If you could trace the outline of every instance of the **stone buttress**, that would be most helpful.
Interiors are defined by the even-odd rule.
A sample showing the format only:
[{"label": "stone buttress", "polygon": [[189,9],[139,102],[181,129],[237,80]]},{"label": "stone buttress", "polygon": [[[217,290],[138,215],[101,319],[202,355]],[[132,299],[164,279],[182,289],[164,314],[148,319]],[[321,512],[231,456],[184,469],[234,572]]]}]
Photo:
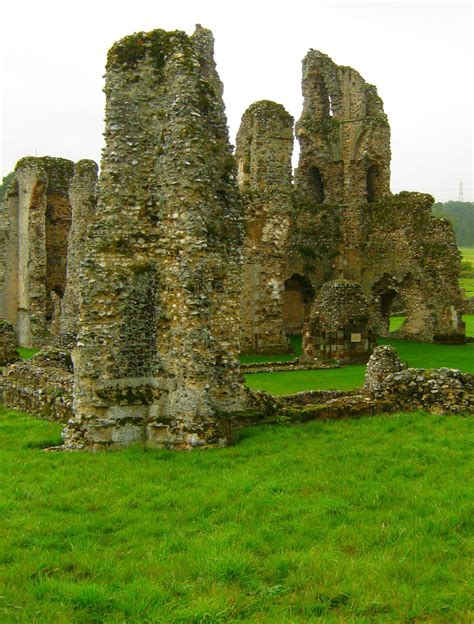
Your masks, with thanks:
[{"label": "stone buttress", "polygon": [[96,209],[97,200],[96,193],[98,166],[93,160],[82,160],[75,164],[74,175],[70,184],[69,197],[71,208],[71,225],[68,238],[67,267],[67,275],[65,292],[62,300],[58,341],[64,346],[73,348],[78,330],[80,299],[80,269],[86,247],[87,227],[94,217]]},{"label": "stone buttress", "polygon": [[92,448],[117,447],[139,441],[158,446],[189,448],[226,442],[228,414],[241,410],[246,402],[237,360],[239,349],[239,297],[241,281],[242,211],[237,185],[235,163],[230,147],[222,98],[222,87],[215,69],[212,34],[198,26],[191,38],[182,31],[139,33],[126,37],[112,47],[108,55],[106,81],[106,144],[102,159],[96,215],[89,228],[80,275],[80,327],[73,356],[75,373],[74,414],[63,434],[66,446]]}]

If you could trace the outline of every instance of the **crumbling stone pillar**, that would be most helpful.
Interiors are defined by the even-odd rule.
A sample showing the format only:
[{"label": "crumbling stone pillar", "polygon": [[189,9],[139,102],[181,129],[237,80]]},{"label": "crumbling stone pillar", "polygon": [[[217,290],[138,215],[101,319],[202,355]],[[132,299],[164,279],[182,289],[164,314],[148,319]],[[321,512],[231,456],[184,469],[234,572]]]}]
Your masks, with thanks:
[{"label": "crumbling stone pillar", "polygon": [[153,445],[180,448],[226,443],[228,414],[244,408],[245,396],[237,360],[239,349],[239,300],[241,275],[242,211],[236,180],[237,172],[228,139],[221,84],[215,69],[212,34],[198,26],[191,38],[181,31],[138,33],[118,41],[108,53],[106,81],[106,145],[102,161],[96,214],[88,231],[80,278],[80,327],[73,356],[75,373],[74,402],[75,415],[63,432],[66,446],[93,448],[116,447],[139,441]]},{"label": "crumbling stone pillar", "polygon": [[79,284],[81,263],[84,259],[84,255],[86,247],[85,242],[87,235],[87,228],[94,216],[97,202],[96,193],[98,166],[93,160],[82,160],[76,163],[69,193],[71,208],[71,225],[68,240],[67,267],[67,275],[66,286],[61,306],[60,331],[59,341],[62,345],[70,348],[74,346],[78,328],[80,303],[80,289]]},{"label": "crumbling stone pillar", "polygon": [[369,302],[363,293],[359,284],[345,280],[336,280],[324,283],[314,303],[309,320],[306,325],[303,336],[303,360],[310,362],[316,360],[337,360],[344,363],[366,362],[375,345],[375,337],[372,333],[369,326]]},{"label": "crumbling stone pillar", "polygon": [[296,133],[301,147],[299,167],[296,173],[296,184],[309,195],[324,203],[372,202],[390,194],[390,128],[383,108],[383,104],[374,86],[366,83],[359,73],[350,67],[336,65],[328,56],[316,50],[310,50],[303,61],[303,78],[302,82],[304,101],[302,114],[296,126]]},{"label": "crumbling stone pillar", "polygon": [[73,162],[64,159],[47,157],[38,158],[28,157],[17,162],[14,182],[9,186],[1,210],[1,219],[3,223],[3,278],[0,290],[0,313],[15,326],[20,346],[41,346],[49,340],[55,313],[55,303],[64,293],[66,276],[67,239],[70,225],[70,207],[68,197],[69,184],[73,173]]},{"label": "crumbling stone pillar", "polygon": [[341,240],[334,276],[360,282],[363,259],[366,213],[370,211],[372,204],[390,196],[390,127],[383,108],[383,103],[374,86],[367,83],[357,71],[350,67],[336,65],[328,56],[316,50],[310,50],[303,61],[303,75],[302,84],[304,99],[302,115],[296,125],[296,134],[300,144],[300,154],[299,165],[295,175],[295,186],[305,197],[321,204],[340,204],[344,206],[341,222]]},{"label": "crumbling stone pillar", "polygon": [[293,209],[292,194],[292,172],[291,159],[293,147],[293,119],[280,104],[264,100],[252,104],[243,115],[236,143],[236,157],[238,165],[239,184],[244,202],[246,235],[244,249],[243,287],[241,304],[242,338],[242,351],[249,353],[282,353],[289,349],[283,326],[283,310],[284,274],[287,255],[287,241],[290,231],[290,222]]}]

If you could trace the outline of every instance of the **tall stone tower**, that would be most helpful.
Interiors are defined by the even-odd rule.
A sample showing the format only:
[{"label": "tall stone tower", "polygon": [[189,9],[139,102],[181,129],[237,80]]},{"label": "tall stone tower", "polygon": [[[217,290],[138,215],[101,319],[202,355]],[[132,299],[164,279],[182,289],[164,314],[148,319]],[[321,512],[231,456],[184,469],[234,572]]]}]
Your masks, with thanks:
[{"label": "tall stone tower", "polygon": [[236,181],[237,173],[229,142],[220,83],[213,60],[213,34],[199,26],[191,37],[180,31],[137,33],[118,41],[108,53],[106,81],[106,144],[102,160],[96,215],[89,230],[80,276],[81,310],[77,346],[73,353],[75,369],[74,405],[75,415],[63,432],[66,445],[100,448],[144,441],[152,445],[185,448],[226,442],[226,415],[244,408],[245,396],[237,360],[239,348],[239,296],[241,277],[242,209]]},{"label": "tall stone tower", "polygon": [[239,185],[244,200],[245,232],[243,283],[241,312],[242,330],[242,348],[244,352],[256,353],[260,351],[280,353],[286,351],[288,347],[283,324],[283,318],[285,267],[287,254],[286,244],[290,230],[291,215],[293,210],[292,187],[293,118],[282,105],[269,101],[260,101],[251,105],[243,115],[236,143],[236,156],[239,172]]}]

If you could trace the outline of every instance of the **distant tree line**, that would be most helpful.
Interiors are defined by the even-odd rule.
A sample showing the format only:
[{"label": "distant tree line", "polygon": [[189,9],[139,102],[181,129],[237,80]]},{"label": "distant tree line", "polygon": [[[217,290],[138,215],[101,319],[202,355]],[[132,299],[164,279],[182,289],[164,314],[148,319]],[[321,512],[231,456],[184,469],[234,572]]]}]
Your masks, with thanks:
[{"label": "distant tree line", "polygon": [[434,204],[432,210],[434,216],[445,218],[451,222],[453,226],[458,247],[474,247],[474,202],[449,201],[444,203],[439,202]]}]

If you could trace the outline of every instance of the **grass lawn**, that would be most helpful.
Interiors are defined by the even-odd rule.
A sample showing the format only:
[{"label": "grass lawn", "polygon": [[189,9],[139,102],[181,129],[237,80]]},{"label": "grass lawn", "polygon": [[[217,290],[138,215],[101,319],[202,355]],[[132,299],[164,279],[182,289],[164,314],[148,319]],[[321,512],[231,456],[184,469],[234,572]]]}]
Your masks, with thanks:
[{"label": "grass lawn", "polygon": [[197,452],[147,451],[137,447],[116,453],[43,453],[39,447],[58,441],[59,426],[3,409],[0,413],[0,471],[2,475],[0,540],[0,622],[5,623],[162,623],[215,622],[300,623],[471,622],[469,532],[473,520],[470,479],[473,420],[459,417],[435,417],[420,413],[244,430],[236,447]]},{"label": "grass lawn", "polygon": [[19,354],[22,359],[29,359],[38,352],[39,352],[39,349],[35,348],[30,348],[18,347],[17,350]]},{"label": "grass lawn", "polygon": [[[337,369],[258,373],[249,374],[245,376],[246,385],[252,389],[265,391],[275,395],[289,394],[309,390],[339,389],[344,390],[358,387],[362,385],[364,380],[365,365],[353,365]],[[458,368],[463,371],[474,373],[474,343],[463,345],[444,345],[392,339],[379,339],[378,344],[389,344],[393,346],[402,360],[412,367],[443,367]],[[464,316],[469,330],[468,335],[474,335],[474,315]],[[401,324],[403,317],[393,317],[396,323],[399,318]]]}]

